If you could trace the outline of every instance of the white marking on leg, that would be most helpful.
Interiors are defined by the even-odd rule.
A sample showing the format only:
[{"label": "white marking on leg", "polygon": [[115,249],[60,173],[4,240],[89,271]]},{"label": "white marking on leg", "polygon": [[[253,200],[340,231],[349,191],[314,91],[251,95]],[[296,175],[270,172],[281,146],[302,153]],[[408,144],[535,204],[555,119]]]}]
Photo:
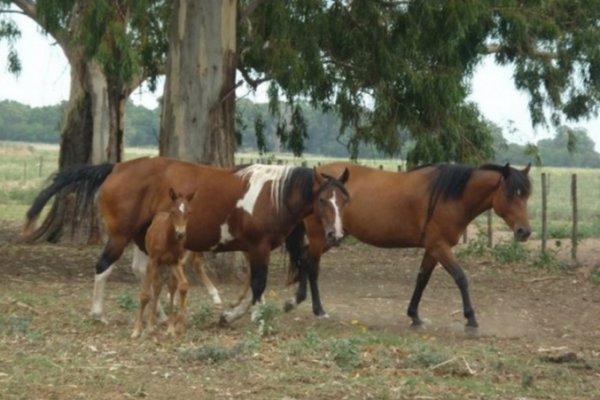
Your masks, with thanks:
[{"label": "white marking on leg", "polygon": [[228,324],[236,320],[245,314],[251,305],[252,299],[252,294],[247,294],[242,301],[239,302],[238,305],[229,310],[222,313],[221,319],[224,320]]},{"label": "white marking on leg", "polygon": [[214,287],[207,287],[210,297],[211,295],[212,300],[215,305],[220,305],[222,304],[222,300],[219,293],[217,289],[213,286]]},{"label": "white marking on leg", "polygon": [[91,312],[91,316],[101,321],[106,322],[103,316],[103,309],[104,295],[106,282],[112,271],[115,264],[111,264],[107,270],[100,274],[96,274],[94,281],[93,300]]},{"label": "white marking on leg", "polygon": [[341,213],[339,208],[336,202],[336,194],[334,191],[332,197],[328,200],[331,202],[334,209],[335,217],[334,222],[334,226],[336,239],[341,239],[344,235],[342,226],[342,222]]},{"label": "white marking on leg", "polygon": [[131,267],[133,272],[140,281],[144,281],[143,280],[146,274],[146,270],[149,259],[148,255],[145,253],[136,245],[134,247]]}]

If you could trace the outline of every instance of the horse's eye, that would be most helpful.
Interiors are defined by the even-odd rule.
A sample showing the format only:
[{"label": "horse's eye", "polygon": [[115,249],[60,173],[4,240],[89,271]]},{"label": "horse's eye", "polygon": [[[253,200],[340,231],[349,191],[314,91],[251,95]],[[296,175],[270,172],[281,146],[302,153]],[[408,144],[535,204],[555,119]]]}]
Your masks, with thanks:
[{"label": "horse's eye", "polygon": [[323,206],[327,205],[327,201],[328,202],[326,199],[322,198],[320,198],[319,201],[321,206]]}]

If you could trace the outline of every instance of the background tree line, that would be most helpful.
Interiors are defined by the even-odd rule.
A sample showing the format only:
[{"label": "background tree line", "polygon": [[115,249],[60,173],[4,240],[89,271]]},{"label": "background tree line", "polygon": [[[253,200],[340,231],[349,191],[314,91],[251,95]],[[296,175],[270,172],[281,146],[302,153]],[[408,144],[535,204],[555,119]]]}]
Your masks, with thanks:
[{"label": "background tree line", "polygon": [[[544,165],[552,166],[600,168],[600,154],[594,151],[594,143],[585,129],[578,128],[572,129],[562,126],[557,129],[555,137],[550,139],[539,139],[536,144],[522,145],[508,142],[504,136],[502,128],[486,120],[493,138],[494,161],[521,164],[538,161]],[[58,105],[34,108],[14,101],[0,101],[0,140],[7,140],[48,143],[59,143],[61,118],[64,112],[65,103]],[[236,129],[239,142],[238,151],[249,152],[279,152],[285,149],[276,133],[278,120],[269,114],[267,104],[253,102],[246,99],[238,99],[236,106],[237,110]],[[306,103],[302,105],[307,123],[308,136],[305,143],[306,153],[338,157],[347,157],[347,137],[339,134],[341,121],[332,111],[328,113],[316,110]],[[126,145],[140,147],[157,147],[159,142],[160,118],[160,109],[152,110],[129,102],[127,106],[124,138]],[[360,158],[385,158],[385,154],[376,150],[373,146],[362,145],[359,151]],[[255,124],[256,119],[261,119],[263,126],[263,142],[260,150],[256,135]],[[414,146],[407,134],[408,148]],[[406,151],[399,156],[406,158]],[[574,137],[574,143],[569,142]]]}]

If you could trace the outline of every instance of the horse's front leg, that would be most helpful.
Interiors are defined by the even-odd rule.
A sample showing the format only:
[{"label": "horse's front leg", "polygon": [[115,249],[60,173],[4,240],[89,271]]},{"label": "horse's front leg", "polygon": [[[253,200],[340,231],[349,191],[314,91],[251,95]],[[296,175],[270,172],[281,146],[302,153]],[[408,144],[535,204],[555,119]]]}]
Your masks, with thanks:
[{"label": "horse's front leg", "polygon": [[460,291],[463,304],[463,313],[467,321],[465,329],[467,334],[475,336],[478,335],[478,324],[475,317],[475,313],[471,303],[468,287],[468,280],[464,272],[453,253],[450,247],[443,247],[436,256],[448,273],[452,276]]},{"label": "horse's front leg", "polygon": [[[139,279],[143,282],[146,274],[146,268],[148,264],[149,256],[140,249],[139,249],[137,245],[134,245],[132,261],[131,267],[134,274]],[[159,322],[163,322],[167,320],[167,316],[164,311],[161,303],[158,301],[157,310],[157,317]]]},{"label": "horse's front leg", "polygon": [[140,336],[143,329],[144,321],[144,311],[148,303],[152,297],[152,287],[154,276],[156,272],[156,264],[154,264],[150,261],[143,280],[139,298],[140,303],[138,315],[136,320],[134,326],[131,336],[131,338],[137,338]]},{"label": "horse's front leg", "polygon": [[308,269],[311,268],[307,265],[309,260],[305,257],[302,257],[302,259],[297,261],[289,261],[292,262],[296,262],[297,277],[298,285],[295,294],[292,298],[287,300],[284,304],[284,311],[287,312],[291,311],[296,308],[302,302],[306,299],[307,295]]},{"label": "horse's front leg", "polygon": [[437,263],[436,259],[432,257],[430,253],[426,251],[422,260],[417,278],[415,287],[407,312],[408,316],[412,319],[412,328],[419,329],[423,327],[424,323],[419,316],[418,309],[421,298],[425,288]]},{"label": "horse's front leg", "polygon": [[250,282],[251,294],[246,296],[240,303],[233,308],[222,313],[220,320],[220,325],[227,325],[239,318],[247,312],[250,307],[258,302],[262,301],[262,297],[266,288],[270,250],[270,246],[261,246],[263,247],[248,253],[248,259],[250,263]]}]

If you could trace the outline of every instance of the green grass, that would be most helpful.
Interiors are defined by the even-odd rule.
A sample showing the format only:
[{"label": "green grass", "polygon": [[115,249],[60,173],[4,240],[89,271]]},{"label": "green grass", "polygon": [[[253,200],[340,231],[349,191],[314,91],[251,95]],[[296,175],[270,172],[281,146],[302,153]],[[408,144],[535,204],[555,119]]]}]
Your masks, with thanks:
[{"label": "green grass", "polygon": [[[577,173],[578,201],[578,235],[579,239],[600,236],[600,210],[597,202],[600,197],[600,169],[542,167],[532,169],[530,173],[534,190],[529,202],[529,214],[534,233],[533,238],[539,238],[541,230],[541,172],[547,173],[549,180],[548,207],[548,238],[571,238],[572,220],[571,189],[571,175]],[[56,170],[58,163],[58,146],[9,142],[0,142],[0,218],[21,221],[27,207],[45,183],[47,178]],[[341,159],[307,155],[301,158],[296,158],[288,154],[280,154],[276,156],[262,157],[257,154],[238,154],[235,161],[239,163],[246,163],[258,161],[299,165],[304,162],[309,167],[324,163],[335,161]],[[386,170],[398,170],[399,160],[361,160],[363,164],[376,168],[381,167]],[[156,153],[155,149],[145,149],[127,148],[125,160]],[[498,217],[494,215],[494,230],[507,230],[506,224]],[[477,225],[485,226],[485,214],[476,220]]]}]

